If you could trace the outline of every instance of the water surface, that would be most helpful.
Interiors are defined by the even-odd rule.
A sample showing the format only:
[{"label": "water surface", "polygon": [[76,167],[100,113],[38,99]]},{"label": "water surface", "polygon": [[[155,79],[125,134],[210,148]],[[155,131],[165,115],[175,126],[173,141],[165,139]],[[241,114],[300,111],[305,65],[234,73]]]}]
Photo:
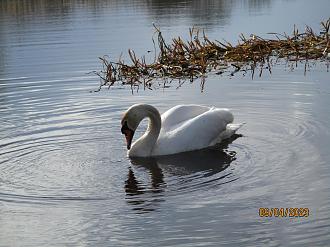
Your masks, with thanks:
[{"label": "water surface", "polygon": [[[302,30],[306,23],[317,29],[320,21],[328,18],[329,2],[324,0],[316,4],[309,1],[120,1],[16,1],[2,0],[0,6],[0,246],[257,246],[326,246],[330,239],[329,154],[328,149],[330,145],[329,74],[324,64],[311,65],[305,76],[303,64],[292,70],[285,65],[273,68],[271,76],[266,70],[262,77],[209,75],[202,94],[199,82],[187,83],[177,90],[177,83],[166,89],[141,91],[132,95],[130,89],[120,86],[94,93],[89,92],[98,88],[98,79],[88,72],[101,68],[97,57],[107,54],[115,58],[130,47],[142,55],[152,48],[153,21],[159,25],[168,39],[176,35],[188,35],[187,29],[194,25],[205,28],[210,38],[236,40],[239,33],[264,35],[268,32],[290,32],[294,23]],[[232,108],[236,121],[247,123],[233,139],[211,150],[167,157],[146,159],[130,159],[126,157],[125,143],[120,131],[120,119],[123,112],[131,105],[139,102],[153,104],[162,112],[175,105],[192,103]],[[298,207],[309,208],[311,216],[298,218],[263,218],[258,215],[259,207]],[[146,121],[136,134],[141,135],[146,126]]]}]

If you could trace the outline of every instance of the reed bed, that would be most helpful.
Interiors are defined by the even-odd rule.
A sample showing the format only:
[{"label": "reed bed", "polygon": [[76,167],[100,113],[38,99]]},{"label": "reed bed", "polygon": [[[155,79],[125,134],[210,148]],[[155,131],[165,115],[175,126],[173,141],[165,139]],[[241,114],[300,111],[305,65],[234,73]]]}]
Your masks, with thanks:
[{"label": "reed bed", "polygon": [[274,33],[269,33],[275,37],[271,39],[262,38],[256,35],[251,35],[247,38],[241,33],[237,46],[227,42],[213,41],[208,38],[203,30],[195,28],[189,29],[189,41],[184,41],[181,37],[173,38],[170,43],[166,43],[161,31],[158,27],[154,25],[156,41],[154,37],[153,39],[155,56],[153,62],[147,63],[145,56],[138,58],[133,50],[129,49],[128,54],[130,59],[130,63],[125,63],[123,59],[119,58],[117,62],[112,61],[106,56],[100,58],[104,69],[95,73],[100,77],[101,82],[98,91],[104,86],[111,87],[117,82],[131,86],[132,92],[135,87],[138,90],[142,85],[144,89],[150,89],[161,86],[166,88],[173,80],[178,81],[178,85],[180,86],[187,81],[193,82],[196,78],[201,78],[201,86],[203,90],[206,74],[212,72],[218,74],[222,74],[228,71],[231,76],[238,72],[242,72],[251,71],[252,77],[254,76],[256,69],[260,69],[259,76],[261,76],[263,70],[266,69],[271,73],[272,66],[280,61],[284,60],[291,63],[305,62],[305,72],[309,61],[321,60],[327,62],[327,68],[329,68],[330,51],[330,39],[329,35],[330,21],[330,17],[327,21],[321,22],[321,31],[317,34],[308,25],[302,33],[294,26],[292,35]]}]

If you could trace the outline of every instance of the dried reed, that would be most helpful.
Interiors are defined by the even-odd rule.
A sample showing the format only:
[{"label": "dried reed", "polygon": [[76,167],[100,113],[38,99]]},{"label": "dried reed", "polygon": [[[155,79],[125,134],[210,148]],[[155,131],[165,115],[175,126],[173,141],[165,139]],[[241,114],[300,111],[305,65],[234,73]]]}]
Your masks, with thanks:
[{"label": "dried reed", "polygon": [[265,39],[255,35],[251,35],[248,39],[242,33],[236,47],[229,42],[211,41],[204,32],[196,28],[189,29],[190,40],[185,41],[180,37],[174,38],[170,44],[166,43],[160,29],[154,25],[157,42],[153,39],[155,50],[155,58],[153,62],[147,63],[145,57],[138,58],[133,50],[129,49],[128,54],[131,61],[127,65],[120,56],[118,62],[110,61],[107,56],[100,58],[104,69],[95,73],[100,77],[101,83],[98,91],[104,86],[111,87],[114,83],[119,82],[125,85],[131,85],[132,93],[135,86],[137,89],[142,85],[144,89],[151,89],[156,86],[155,84],[165,87],[174,80],[179,81],[179,88],[187,79],[191,82],[197,78],[201,78],[201,86],[203,90],[206,74],[213,71],[217,74],[221,74],[228,71],[229,68],[235,68],[229,75],[233,75],[237,72],[251,70],[253,78],[256,67],[260,69],[259,77],[265,67],[271,72],[271,66],[277,63],[278,59],[284,59],[290,62],[294,62],[305,61],[305,71],[308,60],[319,60],[326,61],[329,68],[330,48],[330,40],[329,36],[330,18],[326,21],[321,23],[321,30],[318,35],[308,26],[301,34],[295,26],[292,35],[273,33],[269,33],[275,36],[275,39]]}]

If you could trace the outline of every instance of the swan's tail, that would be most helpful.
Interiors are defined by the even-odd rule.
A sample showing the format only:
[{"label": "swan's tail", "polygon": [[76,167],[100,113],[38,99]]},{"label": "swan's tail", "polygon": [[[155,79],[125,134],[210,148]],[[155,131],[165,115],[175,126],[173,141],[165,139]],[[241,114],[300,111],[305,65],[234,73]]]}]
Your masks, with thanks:
[{"label": "swan's tail", "polygon": [[231,124],[227,124],[226,129],[226,130],[221,133],[219,137],[221,138],[221,140],[227,139],[229,138],[236,133],[237,130],[242,127],[245,123],[240,123],[236,124],[230,123]]},{"label": "swan's tail", "polygon": [[226,130],[230,131],[233,131],[234,133],[240,128],[247,123],[245,123],[244,121],[244,123],[234,124],[230,123],[232,124],[227,124],[226,129]]},{"label": "swan's tail", "polygon": [[211,142],[210,146],[212,146],[218,143],[222,143],[220,142],[231,137],[235,134],[238,129],[242,127],[242,126],[247,123],[243,122],[245,123],[233,124],[227,124],[226,126],[226,130],[220,133],[220,135]]}]

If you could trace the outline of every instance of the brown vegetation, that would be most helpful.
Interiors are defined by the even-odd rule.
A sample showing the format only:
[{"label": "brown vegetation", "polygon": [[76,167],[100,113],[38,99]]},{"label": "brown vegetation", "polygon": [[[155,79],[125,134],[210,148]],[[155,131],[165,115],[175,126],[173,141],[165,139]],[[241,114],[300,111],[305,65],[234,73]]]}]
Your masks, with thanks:
[{"label": "brown vegetation", "polygon": [[[326,61],[329,68],[330,40],[329,34],[330,22],[330,18],[326,21],[321,23],[321,31],[317,35],[310,27],[306,26],[305,32],[300,33],[295,26],[292,35],[273,33],[269,33],[276,37],[273,39],[265,39],[255,35],[251,35],[248,39],[241,33],[239,43],[235,46],[228,42],[213,41],[209,40],[204,31],[194,28],[189,29],[190,40],[185,41],[180,37],[174,38],[170,44],[166,43],[159,28],[155,26],[157,38],[157,42],[153,39],[155,47],[155,58],[153,62],[147,63],[145,57],[138,58],[133,50],[128,51],[131,62],[130,64],[125,63],[121,58],[116,62],[109,61],[107,56],[100,58],[103,64],[103,70],[95,73],[100,77],[101,81],[99,90],[104,86],[111,87],[114,83],[119,82],[130,85],[132,89],[142,87],[150,89],[155,86],[155,81],[159,85],[166,86],[174,80],[178,81],[180,86],[184,82],[188,80],[191,82],[197,78],[201,78],[201,85],[203,89],[206,74],[213,71],[217,74],[221,74],[228,71],[228,69],[233,68],[229,75],[233,75],[239,71],[251,71],[253,77],[256,68],[260,68],[260,77],[264,68],[267,68],[271,74],[271,66],[277,63],[278,59],[296,63],[300,61],[305,61],[305,72],[308,61],[313,60],[319,60]],[[156,49],[156,42],[158,46]]]}]

